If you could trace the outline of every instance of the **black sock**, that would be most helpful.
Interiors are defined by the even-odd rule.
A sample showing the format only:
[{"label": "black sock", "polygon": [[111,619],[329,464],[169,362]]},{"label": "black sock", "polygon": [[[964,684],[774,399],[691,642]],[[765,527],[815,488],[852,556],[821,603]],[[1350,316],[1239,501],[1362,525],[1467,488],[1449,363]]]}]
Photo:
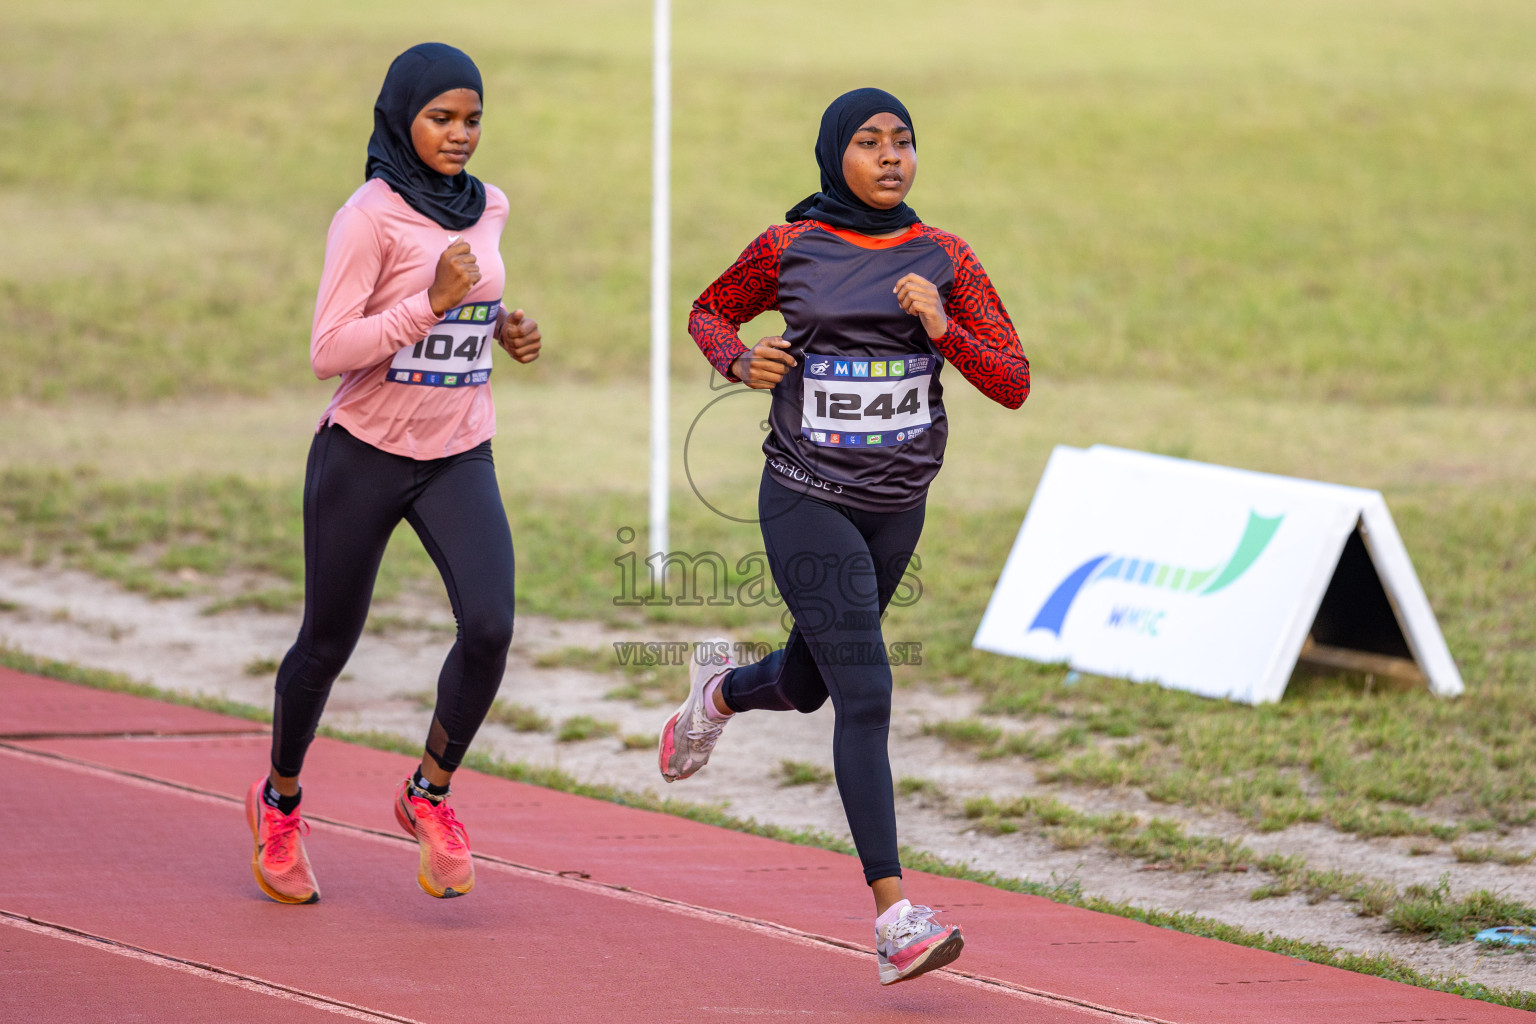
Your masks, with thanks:
[{"label": "black sock", "polygon": [[412,786],[423,795],[437,802],[448,796],[450,789],[448,785],[438,786],[426,781],[419,768],[414,772],[411,782]]},{"label": "black sock", "polygon": [[273,787],[269,779],[264,786],[263,801],[269,806],[273,807],[286,815],[292,814],[300,804],[302,796],[302,788],[292,796],[285,796],[277,792]]}]

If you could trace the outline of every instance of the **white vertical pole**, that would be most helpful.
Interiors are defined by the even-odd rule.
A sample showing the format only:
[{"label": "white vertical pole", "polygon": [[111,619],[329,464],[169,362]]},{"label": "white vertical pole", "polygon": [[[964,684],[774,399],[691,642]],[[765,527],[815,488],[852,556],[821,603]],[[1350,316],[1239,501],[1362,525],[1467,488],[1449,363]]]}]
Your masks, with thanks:
[{"label": "white vertical pole", "polygon": [[[670,135],[671,109],[670,0],[655,0],[654,21],[651,316],[651,418],[649,554],[668,551],[669,475],[669,373],[668,330],[670,231]],[[653,562],[653,575],[661,562]]]}]

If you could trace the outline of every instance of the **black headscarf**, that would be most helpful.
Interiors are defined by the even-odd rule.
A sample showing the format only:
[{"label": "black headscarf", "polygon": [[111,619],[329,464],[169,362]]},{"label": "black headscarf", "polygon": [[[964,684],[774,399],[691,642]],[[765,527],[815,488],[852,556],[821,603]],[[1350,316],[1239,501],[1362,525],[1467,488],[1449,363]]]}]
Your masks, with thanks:
[{"label": "black headscarf", "polygon": [[881,210],[867,204],[852,193],[843,174],[842,166],[843,156],[855,133],[876,113],[896,114],[907,126],[912,127],[912,118],[902,103],[890,93],[874,88],[860,88],[838,97],[823,113],[815,151],[821,178],[821,190],[802,201],[785,215],[788,222],[811,219],[867,234],[880,234],[899,230],[920,221],[918,215],[904,202],[889,210]]},{"label": "black headscarf", "polygon": [[432,99],[445,92],[465,87],[483,97],[481,76],[474,62],[462,51],[442,43],[424,43],[411,47],[391,62],[374,108],[374,129],[367,148],[365,179],[382,178],[413,208],[448,230],[464,230],[480,220],[486,205],[483,183],[463,170],[453,176],[442,175],[426,165],[418,155],[411,137],[411,123]]}]

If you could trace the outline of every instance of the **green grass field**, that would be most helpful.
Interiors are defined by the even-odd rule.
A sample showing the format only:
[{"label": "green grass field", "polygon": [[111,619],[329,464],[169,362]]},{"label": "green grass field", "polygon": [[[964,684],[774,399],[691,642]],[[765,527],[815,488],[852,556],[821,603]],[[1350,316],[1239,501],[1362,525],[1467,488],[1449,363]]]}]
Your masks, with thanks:
[{"label": "green grass field", "polygon": [[[719,399],[682,326],[689,301],[755,234],[815,186],[811,145],[822,106],[844,88],[878,83],[902,95],[914,114],[923,158],[912,206],[972,242],[1010,307],[1036,371],[1036,393],[1018,414],[951,387],[952,451],[932,497],[918,604],[891,614],[890,638],[923,641],[926,660],[900,680],[973,687],[1036,736],[1007,741],[963,720],[934,727],[980,756],[1028,756],[1064,786],[1137,787],[1167,803],[1229,810],[1263,830],[1311,820],[1363,835],[1412,835],[1497,852],[1500,831],[1536,819],[1536,335],[1535,7],[1524,0],[1244,3],[1207,0],[844,5],[676,2],[673,546],[737,558],[759,549],[755,528],[714,516],[694,493],[744,513],[759,471],[756,397]],[[485,139],[471,169],[509,192],[508,295],[545,325],[546,353],[536,367],[498,369],[499,465],[518,546],[521,607],[561,617],[635,620],[615,604],[621,564],[645,539],[650,5],[596,0],[547,5],[455,4],[452,16],[406,4],[61,2],[0,12],[0,440],[0,555],[80,566],[147,592],[292,609],[302,576],[297,499],[309,433],[329,391],[307,368],[309,322],[328,218],[359,182],[373,96],[390,57],[422,38],[458,42],[481,62],[488,88]],[[972,651],[968,644],[1052,445],[1097,442],[1380,489],[1386,495],[1469,687],[1460,701],[1368,689],[1361,678],[1299,676],[1282,703],[1256,711],[1101,679],[1063,686],[1063,672]],[[777,607],[644,608],[650,618],[777,640]],[[380,587],[434,586],[425,554],[401,534]],[[1066,842],[1119,828],[1073,821]],[[1284,884],[1321,886],[1293,864]]]}]

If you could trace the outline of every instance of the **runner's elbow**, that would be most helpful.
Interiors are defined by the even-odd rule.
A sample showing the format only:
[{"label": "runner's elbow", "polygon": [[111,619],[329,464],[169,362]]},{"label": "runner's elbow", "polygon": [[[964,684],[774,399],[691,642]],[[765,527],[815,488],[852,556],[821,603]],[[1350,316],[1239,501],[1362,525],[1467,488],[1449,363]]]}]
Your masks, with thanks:
[{"label": "runner's elbow", "polygon": [[313,373],[318,380],[325,380],[339,375],[346,371],[349,367],[341,365],[332,352],[326,348],[318,346],[311,352],[311,365]]},{"label": "runner's elbow", "polygon": [[1011,390],[990,396],[998,403],[1011,410],[1016,410],[1022,407],[1029,395],[1030,387],[1026,385],[1020,390]]}]

